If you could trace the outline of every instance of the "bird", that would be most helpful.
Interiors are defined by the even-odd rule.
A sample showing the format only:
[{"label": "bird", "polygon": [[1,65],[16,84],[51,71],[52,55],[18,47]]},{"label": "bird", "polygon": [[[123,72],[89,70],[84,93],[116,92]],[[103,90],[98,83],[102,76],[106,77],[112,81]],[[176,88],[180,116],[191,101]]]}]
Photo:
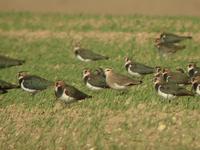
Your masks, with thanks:
[{"label": "bird", "polygon": [[180,96],[194,96],[194,93],[193,92],[189,91],[183,87],[181,87],[175,84],[166,83],[162,81],[163,80],[158,77],[155,77],[154,80],[154,87],[156,91],[158,94],[159,95],[164,98],[167,99],[173,99]]},{"label": "bird", "polygon": [[53,86],[53,82],[43,78],[35,75],[31,75],[26,72],[22,71],[18,73],[18,79],[20,87],[25,91],[26,91],[32,94],[33,95],[35,95],[37,92],[42,91],[46,89],[51,86]]},{"label": "bird", "polygon": [[192,36],[181,36],[176,34],[164,32],[162,34],[161,32],[159,39],[160,39],[160,43],[178,43],[184,40],[188,39],[192,39]]},{"label": "bird", "polygon": [[163,74],[162,72],[165,81],[168,83],[172,83],[180,85],[184,85],[191,84],[190,78],[187,74],[183,72],[183,70],[179,68],[178,71],[174,71],[174,72],[168,69],[164,68],[163,70]]},{"label": "bird", "polygon": [[21,65],[25,63],[25,61],[24,60],[20,60],[12,58],[6,56],[0,55],[0,69],[9,67]]},{"label": "bird", "polygon": [[114,72],[113,69],[109,68],[107,68],[103,71],[105,71],[106,78],[106,82],[109,86],[110,87],[113,89],[121,90],[126,89],[131,86],[136,85],[138,85],[142,83],[142,81],[140,80],[136,80],[124,75]]},{"label": "bird", "polygon": [[143,75],[151,74],[155,72],[156,71],[155,68],[139,63],[131,60],[127,57],[125,59],[125,67],[129,74],[130,74],[136,77],[141,77]]},{"label": "bird", "polygon": [[76,88],[72,86],[65,83],[64,81],[60,80],[58,81],[56,81],[55,84],[55,94],[56,98],[57,98],[66,103],[66,104],[69,103],[74,102],[80,100],[82,100],[87,98],[91,98],[93,97],[82,92]]},{"label": "bird", "polygon": [[188,73],[191,78],[197,76],[199,76],[200,74],[200,67],[197,66],[196,63],[192,62],[190,64],[189,62],[187,69]]},{"label": "bird", "polygon": [[76,43],[75,47],[74,48],[74,53],[75,55],[79,60],[87,62],[90,61],[106,60],[110,58],[109,57],[101,55],[102,54],[98,54],[88,49],[81,48],[80,43]]},{"label": "bird", "polygon": [[93,90],[99,90],[107,88],[109,88],[108,84],[107,86],[105,75],[104,74],[103,75],[101,71],[97,70],[96,73],[94,73],[89,69],[85,69],[83,72],[83,78],[85,85],[89,88]]},{"label": "bird", "polygon": [[21,87],[20,86],[15,84],[13,84],[3,80],[0,80],[0,94],[3,94],[8,92],[8,90],[12,89],[16,89]]},{"label": "bird", "polygon": [[155,45],[157,48],[159,52],[162,56],[166,56],[170,54],[176,53],[177,51],[185,49],[187,47],[184,45],[179,45],[171,43],[160,43],[158,40],[155,44]]}]

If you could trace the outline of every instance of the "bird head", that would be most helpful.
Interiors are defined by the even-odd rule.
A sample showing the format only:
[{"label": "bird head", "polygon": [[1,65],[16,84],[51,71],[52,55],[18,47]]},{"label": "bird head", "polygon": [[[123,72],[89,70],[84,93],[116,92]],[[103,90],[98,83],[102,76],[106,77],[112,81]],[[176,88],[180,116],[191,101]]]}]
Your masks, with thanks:
[{"label": "bird head", "polygon": [[110,74],[112,71],[112,69],[110,68],[106,68],[104,71],[106,76]]},{"label": "bird head", "polygon": [[130,59],[127,57],[125,57],[125,68],[128,68],[131,64],[132,63]]},{"label": "bird head", "polygon": [[162,68],[160,66],[156,66],[155,69],[155,73],[158,73],[162,72]]},{"label": "bird head", "polygon": [[74,47],[74,51],[76,54],[76,51],[80,49],[81,45],[80,42],[75,42]]},{"label": "bird head", "polygon": [[28,73],[27,71],[21,71],[19,72],[18,72],[17,76],[20,81],[22,79],[29,74]]},{"label": "bird head", "polygon": [[187,67],[188,71],[189,71],[195,68],[196,67],[196,63],[192,62],[188,64],[188,69]]},{"label": "bird head", "polygon": [[64,81],[60,80],[55,82],[55,87],[57,88],[62,87],[60,88],[64,88],[65,84]]},{"label": "bird head", "polygon": [[83,72],[83,80],[85,77],[89,77],[91,73],[92,72],[88,69],[84,69]]},{"label": "bird head", "polygon": [[155,86],[157,84],[162,84],[163,82],[162,77],[154,77],[153,81]]}]

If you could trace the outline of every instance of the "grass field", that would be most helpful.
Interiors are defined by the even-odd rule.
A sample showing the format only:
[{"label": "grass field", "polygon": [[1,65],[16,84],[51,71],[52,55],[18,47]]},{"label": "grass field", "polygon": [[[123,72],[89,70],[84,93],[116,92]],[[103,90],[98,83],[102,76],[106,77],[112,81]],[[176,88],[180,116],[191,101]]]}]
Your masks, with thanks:
[{"label": "grass field", "polygon": [[[6,12],[8,13],[0,13],[0,53],[16,58],[25,59],[26,63],[22,66],[0,70],[0,78],[12,82],[17,82],[16,74],[20,71],[26,71],[46,78],[50,80],[56,80],[61,79],[75,86],[81,90],[93,96],[93,99],[71,104],[65,107],[56,101],[53,89],[49,89],[43,92],[38,93],[35,97],[31,97],[30,94],[20,90],[13,90],[4,95],[0,95],[0,146],[2,150],[7,149],[86,149],[94,150],[99,149],[194,149],[200,149],[200,97],[188,98],[189,97],[179,98],[170,102],[159,97],[154,90],[151,74],[143,79],[144,84],[130,89],[126,94],[122,95],[118,92],[113,90],[105,90],[97,92],[90,91],[84,84],[82,80],[82,71],[84,68],[103,67],[111,67],[118,72],[127,73],[124,67],[124,57],[128,55],[139,61],[152,66],[165,66],[174,69],[181,66],[185,69],[189,61],[197,61],[199,65],[200,55],[200,18],[194,17],[149,17],[137,15],[133,16],[101,16],[77,15],[22,13]],[[166,31],[193,36],[193,40],[184,42],[188,47],[184,50],[179,52],[167,59],[160,58],[153,44],[154,38],[158,36],[161,31]],[[79,39],[84,47],[92,49],[97,52],[110,56],[111,60],[105,61],[83,63],[75,58],[72,51],[72,42]]]}]

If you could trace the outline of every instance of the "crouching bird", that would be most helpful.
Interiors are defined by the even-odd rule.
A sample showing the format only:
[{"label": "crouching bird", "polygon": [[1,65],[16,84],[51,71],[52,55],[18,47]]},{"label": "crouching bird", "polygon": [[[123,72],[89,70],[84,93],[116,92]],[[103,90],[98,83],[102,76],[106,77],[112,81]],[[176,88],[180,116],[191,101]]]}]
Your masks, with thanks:
[{"label": "crouching bird", "polygon": [[56,98],[57,98],[65,102],[65,103],[69,103],[74,102],[80,100],[87,99],[85,98],[90,98],[93,96],[90,96],[82,92],[76,88],[72,86],[67,84],[63,81],[56,81],[55,84],[55,94]]},{"label": "crouching bird", "polygon": [[13,89],[20,88],[20,86],[15,84],[10,83],[2,80],[0,80],[0,94],[3,94],[8,92],[8,90]]},{"label": "crouching bird", "polygon": [[26,91],[32,94],[33,95],[40,91],[42,91],[46,89],[51,86],[53,86],[53,82],[43,78],[35,75],[31,75],[26,72],[22,72],[24,71],[18,73],[18,79],[20,87],[25,91]]},{"label": "crouching bird", "polygon": [[93,52],[92,50],[86,49],[80,47],[80,43],[76,43],[75,47],[74,48],[74,53],[75,55],[79,60],[87,62],[90,61],[106,60],[110,58],[106,56],[104,56],[103,55]]},{"label": "crouching bird", "polygon": [[183,87],[181,87],[175,84],[171,84],[163,82],[163,80],[161,78],[157,77],[155,77],[154,80],[154,85],[155,89],[158,94],[159,95],[166,99],[171,99],[181,96],[194,96],[194,93],[190,91],[189,91]]},{"label": "crouching bird", "polygon": [[103,71],[103,74],[100,69],[96,70],[96,73],[93,72],[89,69],[85,69],[83,72],[83,79],[86,86],[92,90],[99,90],[107,88],[109,88],[109,87],[106,82],[106,79]]},{"label": "crouching bird", "polygon": [[184,36],[171,33],[164,32],[160,34],[160,38],[159,38],[161,43],[178,43],[184,40],[188,39],[192,39],[192,36]]},{"label": "crouching bird", "polygon": [[140,80],[133,79],[127,76],[114,72],[111,68],[107,68],[106,70],[105,68],[106,82],[109,86],[110,87],[114,89],[121,90],[126,89],[131,86],[138,85],[142,83],[142,81]]},{"label": "crouching bird", "polygon": [[132,76],[141,77],[139,76],[150,74],[155,73],[156,69],[152,67],[148,66],[144,64],[139,63],[131,60],[127,57],[125,59],[125,67],[129,74],[134,75]]},{"label": "crouching bird", "polygon": [[15,66],[21,65],[26,62],[24,60],[20,60],[12,58],[5,56],[0,55],[0,69],[3,68],[5,68]]}]

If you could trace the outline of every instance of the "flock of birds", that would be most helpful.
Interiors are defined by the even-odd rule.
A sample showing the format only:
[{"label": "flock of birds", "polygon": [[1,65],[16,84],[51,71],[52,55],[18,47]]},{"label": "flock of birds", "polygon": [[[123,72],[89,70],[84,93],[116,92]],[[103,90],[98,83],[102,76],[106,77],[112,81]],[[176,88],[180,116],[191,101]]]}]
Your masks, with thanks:
[{"label": "flock of birds", "polygon": [[[142,84],[142,81],[138,78],[149,74],[154,74],[154,86],[157,93],[161,96],[165,98],[169,99],[181,96],[191,96],[200,95],[200,69],[195,62],[189,63],[187,67],[187,72],[180,68],[175,71],[170,70],[172,69],[161,67],[152,67],[132,60],[127,57],[125,59],[125,68],[129,74],[137,78],[133,78],[116,72],[111,68],[101,69],[103,68],[98,68],[93,70],[89,69],[85,69],[83,72],[83,80],[86,86],[92,90],[100,90],[110,88],[118,90],[122,90],[126,89],[131,86]],[[33,95],[38,92],[44,90],[53,85],[55,92],[55,97],[67,103],[92,97],[79,90],[73,86],[67,84],[63,81],[59,81],[53,82],[38,76],[29,74],[28,72],[22,72],[24,71],[18,73],[18,78],[19,84],[14,84],[6,82],[7,81],[0,80],[0,94],[8,93],[8,90],[16,88],[20,88],[32,94]],[[155,45],[161,55],[165,56],[178,51],[185,48],[187,46],[179,44],[184,40],[193,38],[190,36],[182,36],[170,33],[164,33],[166,32],[160,34],[159,38],[156,38]],[[77,58],[82,61],[87,62],[102,60],[106,60],[110,58],[109,57],[98,54],[88,49],[85,49],[80,46],[80,43],[76,43],[74,49],[74,53]],[[4,56],[0,56],[0,68],[4,68],[13,66],[22,65],[26,61],[11,58]],[[192,85],[192,90],[187,90],[185,85]]]}]

